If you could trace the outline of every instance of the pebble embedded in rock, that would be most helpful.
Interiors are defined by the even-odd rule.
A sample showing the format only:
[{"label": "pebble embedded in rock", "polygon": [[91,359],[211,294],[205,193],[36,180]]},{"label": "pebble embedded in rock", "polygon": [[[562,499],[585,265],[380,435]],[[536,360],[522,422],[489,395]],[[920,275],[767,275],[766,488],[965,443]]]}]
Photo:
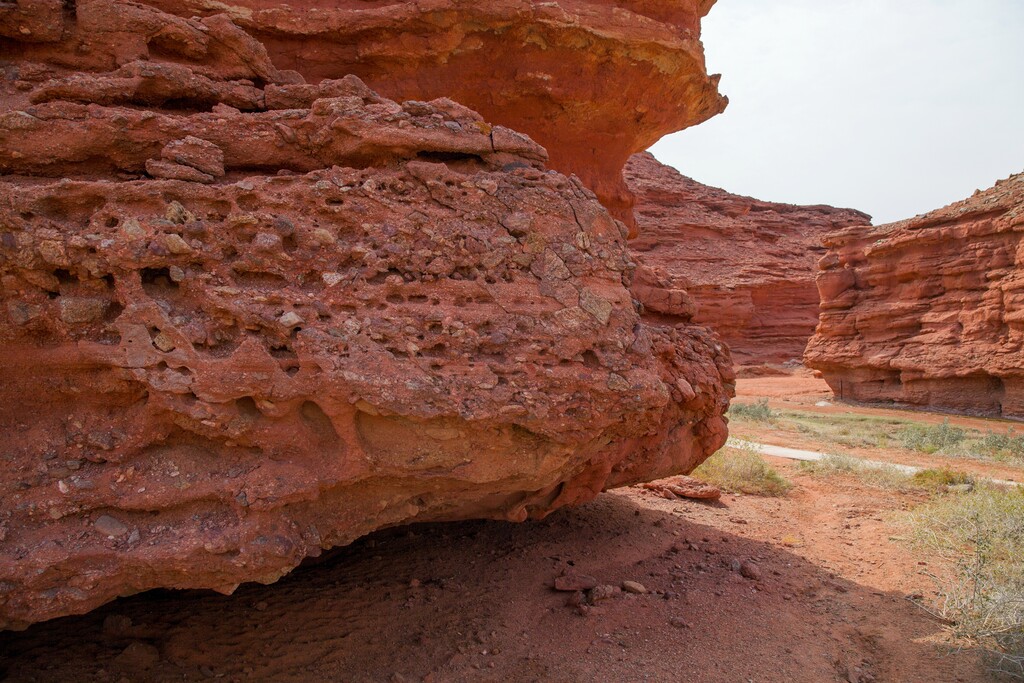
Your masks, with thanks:
[{"label": "pebble embedded in rock", "polygon": [[179,235],[175,233],[171,233],[164,236],[163,241],[164,246],[171,254],[180,255],[191,254],[193,251],[192,247]]},{"label": "pebble embedded in rock", "polygon": [[164,352],[169,352],[175,350],[175,345],[169,336],[162,332],[160,332],[154,337],[153,342],[155,347]]},{"label": "pebble embedded in rock", "polygon": [[580,292],[579,298],[580,302],[580,307],[592,315],[602,324],[607,325],[614,307],[611,303],[597,295],[585,286]]},{"label": "pebble embedded in rock", "polygon": [[94,523],[94,528],[102,534],[109,537],[119,537],[128,533],[129,529],[125,524],[113,517],[108,515],[101,515]]},{"label": "pebble embedded in rock", "polygon": [[195,215],[188,211],[178,200],[172,200],[168,205],[165,214],[166,219],[176,224],[180,225],[195,220]]},{"label": "pebble embedded in rock", "polygon": [[71,324],[77,324],[95,322],[104,316],[110,304],[106,299],[95,297],[69,297],[65,296],[59,300],[60,317],[63,322]]},{"label": "pebble embedded in rock", "polygon": [[688,401],[692,400],[696,397],[696,393],[691,384],[684,378],[681,377],[676,380],[676,386],[680,391],[684,401]]},{"label": "pebble embedded in rock", "polygon": [[259,232],[253,239],[251,243],[254,249],[264,252],[274,252],[278,251],[282,248],[283,244],[281,236],[275,233],[265,232]]}]

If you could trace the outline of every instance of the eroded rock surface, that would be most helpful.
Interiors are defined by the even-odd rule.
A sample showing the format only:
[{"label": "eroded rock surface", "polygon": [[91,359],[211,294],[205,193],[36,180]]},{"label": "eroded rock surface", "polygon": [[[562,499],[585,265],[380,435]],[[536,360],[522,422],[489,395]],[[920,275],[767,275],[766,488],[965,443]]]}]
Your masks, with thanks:
[{"label": "eroded rock surface", "polygon": [[963,201],[915,218],[867,230],[846,230],[828,236],[828,252],[821,262],[817,281],[822,301],[821,322],[805,354],[809,365],[822,371],[837,397],[850,401],[897,402],[937,409],[1024,419],[1024,270],[1024,174],[1018,174]]},{"label": "eroded rock surface", "polygon": [[395,104],[351,76],[308,84],[298,73],[279,70],[258,41],[224,13],[184,20],[143,4],[95,0],[66,3],[27,0],[0,8],[0,54],[19,57],[0,71],[0,428],[5,440],[0,478],[0,629],[87,610],[118,596],[157,587],[233,589],[242,581],[274,581],[306,557],[381,527],[405,522],[483,517],[521,520],[590,499],[603,489],[688,471],[722,445],[733,376],[727,351],[703,327],[644,325],[627,290],[634,267],[625,244],[625,230],[578,180],[544,169],[544,148],[448,99]]},{"label": "eroded rock surface", "polygon": [[829,232],[849,226],[868,226],[870,217],[858,211],[824,206],[799,206],[767,202],[733,194],[697,182],[658,162],[647,152],[631,157],[624,176],[637,197],[636,214],[641,235],[629,245],[640,267],[632,291],[654,317],[688,320],[711,327],[729,344],[736,362],[743,366],[799,360],[817,323],[819,298],[815,284],[816,264],[826,250],[820,241]]},{"label": "eroded rock surface", "polygon": [[[340,0],[143,0],[127,11],[115,0],[88,0],[78,6],[79,22],[64,26],[85,48],[69,55],[68,65],[112,72],[141,58],[170,52],[203,62],[189,88],[188,100],[208,102],[214,93],[204,80],[213,74],[274,83],[293,80],[297,71],[311,83],[355,74],[380,93],[395,100],[451,98],[481,113],[488,120],[528,134],[550,152],[550,168],[578,175],[616,217],[633,227],[632,198],[620,174],[628,157],[650,146],[663,135],[700,123],[724,110],[727,100],[717,93],[718,76],[707,75],[699,25],[715,0],[560,0],[551,3],[526,0],[442,0],[435,2]],[[245,109],[252,92],[237,87],[226,102]],[[21,0],[19,6],[53,7],[57,18],[61,2]],[[49,54],[48,46],[40,43],[25,55],[30,59]],[[45,38],[43,27],[31,26],[32,37]],[[165,21],[156,10],[175,14],[173,22]],[[20,33],[14,26],[0,36]]]}]

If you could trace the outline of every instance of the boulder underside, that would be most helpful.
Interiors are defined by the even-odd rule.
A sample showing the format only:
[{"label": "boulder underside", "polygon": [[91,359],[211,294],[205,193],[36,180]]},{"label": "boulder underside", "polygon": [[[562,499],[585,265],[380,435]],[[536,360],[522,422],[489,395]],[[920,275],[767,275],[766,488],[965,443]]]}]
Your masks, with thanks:
[{"label": "boulder underside", "polygon": [[[25,0],[0,10],[0,48],[17,58],[0,69],[0,430],[6,436],[0,479],[0,628],[20,628],[36,621],[88,610],[116,597],[158,587],[232,590],[243,581],[273,582],[306,558],[379,528],[414,521],[494,518],[520,521],[590,499],[603,489],[689,471],[724,443],[726,410],[734,378],[727,349],[701,326],[645,324],[629,293],[634,265],[625,244],[626,230],[578,179],[547,170],[542,146],[448,99],[394,103],[351,76],[308,84],[300,73],[278,70],[261,43],[223,12],[185,20],[148,5],[104,0],[78,0],[72,14],[62,1]],[[102,54],[104,44],[134,51],[112,65],[74,66]]]}]

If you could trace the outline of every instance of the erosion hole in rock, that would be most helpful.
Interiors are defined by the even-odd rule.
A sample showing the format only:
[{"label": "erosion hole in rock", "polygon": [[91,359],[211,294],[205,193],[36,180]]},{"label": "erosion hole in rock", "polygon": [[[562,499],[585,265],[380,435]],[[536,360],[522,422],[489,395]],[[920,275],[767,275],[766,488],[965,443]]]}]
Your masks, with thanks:
[{"label": "erosion hole in rock", "polygon": [[106,205],[107,199],[100,195],[82,195],[69,192],[65,194],[57,194],[49,195],[36,201],[33,205],[35,215],[41,215],[53,220],[87,223],[92,216]]},{"label": "erosion hole in rock", "polygon": [[314,401],[308,400],[302,403],[299,412],[301,417],[310,428],[322,444],[339,444],[341,440],[332,420],[324,411],[319,404]]},{"label": "erosion hole in rock", "polygon": [[178,288],[178,283],[171,278],[169,267],[165,267],[151,268],[147,267],[141,269],[140,274],[144,290],[149,294],[160,293],[167,290],[174,290]]},{"label": "erosion hole in rock", "polygon": [[76,285],[79,281],[78,277],[66,269],[57,269],[52,272],[62,286],[67,285]]},{"label": "erosion hole in rock", "polygon": [[258,271],[246,271],[234,270],[234,279],[236,284],[247,289],[268,290],[284,289],[288,284],[288,280],[284,276],[277,273]]},{"label": "erosion hole in rock", "polygon": [[[482,158],[478,155],[455,152],[421,151],[416,154],[417,160],[444,164],[457,171],[462,172],[469,172],[483,168],[486,168],[486,164]],[[447,179],[444,184],[451,186],[455,184],[453,180]]]},{"label": "erosion hole in rock", "polygon": [[240,416],[248,420],[255,420],[262,417],[262,412],[260,411],[254,398],[250,396],[246,396],[235,400],[235,407]]}]

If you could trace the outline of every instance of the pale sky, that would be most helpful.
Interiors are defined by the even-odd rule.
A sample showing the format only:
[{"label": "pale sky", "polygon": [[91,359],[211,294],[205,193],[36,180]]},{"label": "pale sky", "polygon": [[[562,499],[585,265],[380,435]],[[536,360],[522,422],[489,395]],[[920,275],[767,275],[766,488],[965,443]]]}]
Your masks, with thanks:
[{"label": "pale sky", "polygon": [[731,99],[726,112],[696,127],[665,137],[651,149],[657,158],[701,182],[765,200],[850,207],[872,214],[875,224],[906,218],[946,205],[1024,169],[1024,0],[719,0],[704,21],[703,35],[709,72],[723,74],[720,90]]}]

